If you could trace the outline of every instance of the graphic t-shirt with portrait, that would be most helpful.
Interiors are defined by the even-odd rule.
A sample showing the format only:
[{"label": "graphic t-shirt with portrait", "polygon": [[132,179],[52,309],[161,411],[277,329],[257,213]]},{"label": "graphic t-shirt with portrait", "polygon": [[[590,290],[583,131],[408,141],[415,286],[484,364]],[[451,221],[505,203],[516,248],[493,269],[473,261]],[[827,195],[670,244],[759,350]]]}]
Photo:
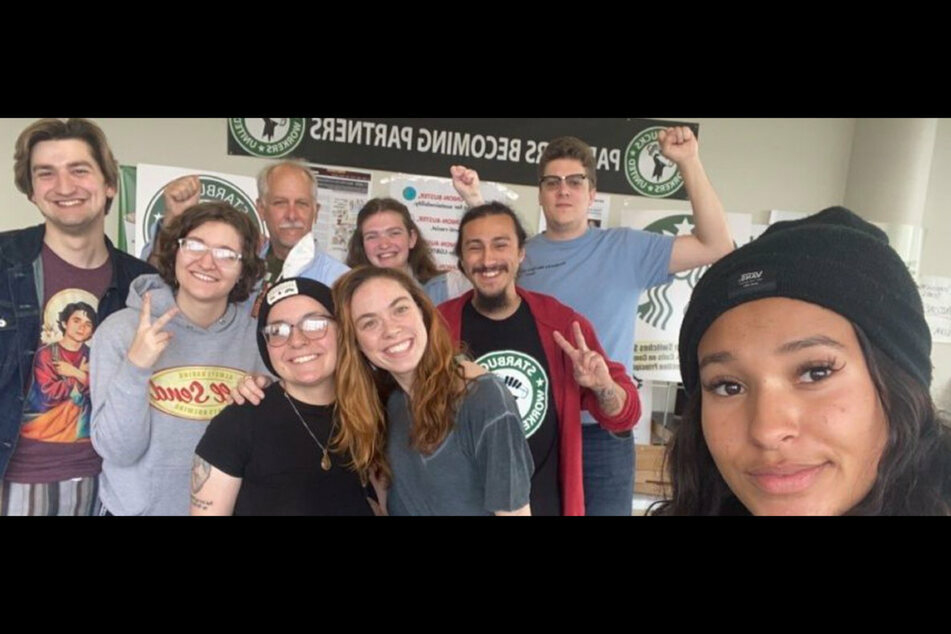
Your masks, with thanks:
[{"label": "graphic t-shirt with portrait", "polygon": [[24,483],[45,483],[98,475],[102,462],[90,443],[89,342],[98,324],[97,312],[99,301],[109,284],[112,274],[111,259],[96,269],[84,269],[73,266],[56,255],[48,246],[44,245],[41,256],[43,272],[43,305],[41,334],[34,358],[32,375],[24,406],[24,413],[19,441],[5,476],[8,481]]}]

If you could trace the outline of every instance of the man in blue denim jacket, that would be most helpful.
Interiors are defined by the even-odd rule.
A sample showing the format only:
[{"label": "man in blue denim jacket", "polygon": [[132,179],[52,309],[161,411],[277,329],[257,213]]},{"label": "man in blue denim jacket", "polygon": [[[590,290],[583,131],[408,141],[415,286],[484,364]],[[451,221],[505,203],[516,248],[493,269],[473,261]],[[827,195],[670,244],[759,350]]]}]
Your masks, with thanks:
[{"label": "man in blue denim jacket", "polygon": [[96,326],[108,315],[125,306],[130,281],[142,274],[156,271],[149,265],[115,249],[104,233],[105,218],[117,190],[118,166],[101,128],[84,119],[41,119],[23,130],[15,145],[15,184],[39,209],[45,219],[44,225],[0,233],[0,477],[0,515],[92,514],[97,504],[97,478],[101,464],[89,441],[88,345]]}]

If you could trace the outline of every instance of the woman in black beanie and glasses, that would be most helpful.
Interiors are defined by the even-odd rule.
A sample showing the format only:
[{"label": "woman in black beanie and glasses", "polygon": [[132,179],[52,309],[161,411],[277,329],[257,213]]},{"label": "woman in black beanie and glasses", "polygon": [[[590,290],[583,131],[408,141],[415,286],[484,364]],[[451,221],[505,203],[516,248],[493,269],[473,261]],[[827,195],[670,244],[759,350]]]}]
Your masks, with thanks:
[{"label": "woman in black beanie and glasses", "polygon": [[916,284],[882,231],[840,206],[803,219],[772,225],[760,238],[718,261],[700,280],[691,298],[680,335],[681,371],[689,402],[668,451],[673,493],[655,512],[664,515],[826,515],[859,514],[951,515],[951,433],[938,416],[929,391],[932,376],[930,336]]}]

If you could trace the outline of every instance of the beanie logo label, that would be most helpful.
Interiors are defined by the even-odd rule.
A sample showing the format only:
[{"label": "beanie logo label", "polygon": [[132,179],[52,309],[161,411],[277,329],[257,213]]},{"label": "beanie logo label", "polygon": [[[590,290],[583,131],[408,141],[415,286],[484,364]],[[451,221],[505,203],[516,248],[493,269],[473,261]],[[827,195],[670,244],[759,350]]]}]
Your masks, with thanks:
[{"label": "beanie logo label", "polygon": [[775,273],[768,269],[767,268],[743,272],[733,279],[728,287],[727,294],[729,299],[756,294],[774,292],[777,286]]},{"label": "beanie logo label", "polygon": [[272,306],[277,302],[285,297],[292,296],[299,294],[299,292],[295,280],[291,280],[286,282],[275,285],[267,294],[266,299],[268,306]]}]

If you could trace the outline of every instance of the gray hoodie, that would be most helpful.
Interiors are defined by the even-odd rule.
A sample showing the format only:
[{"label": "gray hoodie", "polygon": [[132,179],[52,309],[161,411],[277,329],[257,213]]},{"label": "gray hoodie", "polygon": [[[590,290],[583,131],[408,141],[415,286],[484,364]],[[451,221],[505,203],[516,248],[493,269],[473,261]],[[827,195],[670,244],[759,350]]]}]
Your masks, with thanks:
[{"label": "gray hoodie", "polygon": [[103,460],[99,494],[104,507],[115,515],[187,515],[189,511],[190,475],[194,450],[209,422],[225,405],[224,396],[247,372],[268,373],[257,349],[254,319],[231,303],[222,317],[208,328],[198,327],[180,312],[164,327],[174,335],[154,367],[144,370],[132,364],[126,357],[137,330],[144,294],[150,290],[153,321],[174,306],[173,291],[157,274],[139,276],[131,285],[126,308],[110,315],[97,330],[91,343],[90,388],[92,405],[91,440]]}]

